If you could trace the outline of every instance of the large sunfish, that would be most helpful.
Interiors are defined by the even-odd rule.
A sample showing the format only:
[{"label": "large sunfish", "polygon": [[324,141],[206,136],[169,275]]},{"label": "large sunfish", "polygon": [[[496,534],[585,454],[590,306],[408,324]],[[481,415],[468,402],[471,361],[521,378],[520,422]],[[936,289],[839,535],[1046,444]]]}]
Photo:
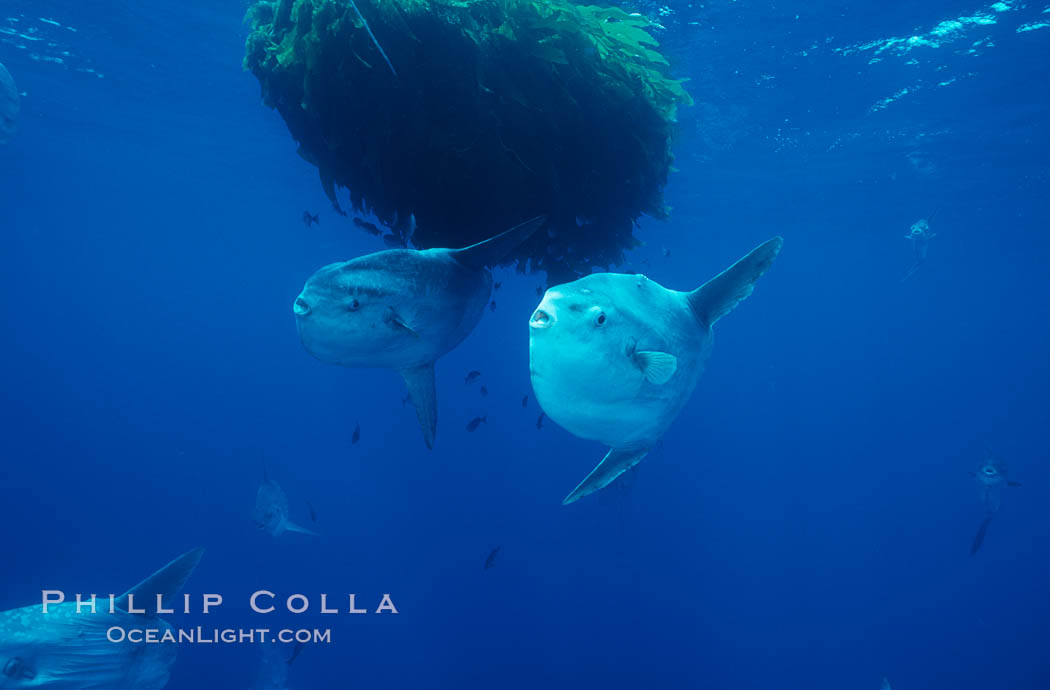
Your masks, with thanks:
[{"label": "large sunfish", "polygon": [[2,63],[0,63],[0,143],[6,142],[17,130],[17,120],[20,109],[20,96],[12,76]]},{"label": "large sunfish", "polygon": [[397,370],[404,378],[428,447],[433,448],[437,421],[434,362],[467,338],[482,316],[491,292],[492,280],[488,267],[497,263],[539,229],[545,217],[538,217],[482,242],[463,249],[387,250],[323,267],[309,279],[293,306],[301,342],[309,353],[323,362],[350,367],[376,367]]},{"label": "large sunfish", "polygon": [[975,555],[982,545],[991,521],[1000,509],[1002,489],[1007,486],[1012,487],[1022,486],[1020,483],[1009,480],[1007,467],[1004,461],[989,453],[976,472],[971,473],[976,479],[979,489],[980,498],[985,515],[971,545],[971,555]]},{"label": "large sunfish", "polygon": [[289,503],[286,494],[281,486],[269,478],[268,473],[264,467],[264,480],[258,488],[255,507],[253,511],[253,521],[258,528],[276,538],[287,532],[294,532],[317,536],[315,532],[300,526],[290,519]]},{"label": "large sunfish", "polygon": [[783,244],[776,236],[694,291],[684,292],[669,290],[641,275],[600,273],[548,289],[530,321],[530,372],[536,399],[549,417],[575,435],[611,446],[603,461],[563,500],[567,505],[610,484],[619,475],[639,462],[666,432],[692,394],[712,347],[712,326],[752,292],[755,281],[768,269]]},{"label": "large sunfish", "polygon": [[[96,614],[85,607],[78,614],[74,601],[48,605],[46,614],[42,605],[38,604],[0,613],[0,688],[45,688],[53,690],[156,690],[166,687],[179,645],[170,643],[111,642],[106,632],[114,627],[129,629],[155,628],[159,630],[158,638],[171,628],[170,624],[156,616],[158,594],[168,609],[179,605],[172,599],[182,587],[200,560],[204,550],[197,549],[181,556],[115,600],[114,613],[110,613],[109,596],[100,594],[96,600]],[[128,613],[129,604],[146,614]]]}]

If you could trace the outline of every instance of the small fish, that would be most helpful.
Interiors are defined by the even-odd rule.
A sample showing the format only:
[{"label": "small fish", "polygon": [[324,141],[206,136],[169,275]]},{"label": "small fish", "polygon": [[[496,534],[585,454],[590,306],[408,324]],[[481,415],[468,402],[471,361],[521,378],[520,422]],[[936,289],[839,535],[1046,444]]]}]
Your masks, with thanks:
[{"label": "small fish", "polygon": [[496,309],[496,303],[494,299],[490,304],[490,309],[491,311],[495,311]]},{"label": "small fish", "polygon": [[527,394],[523,396],[521,404],[522,407],[525,408],[528,406],[529,397]]},{"label": "small fish", "polygon": [[486,386],[482,385],[480,388],[480,392],[481,396],[486,397],[488,394],[488,390]]},{"label": "small fish", "polygon": [[351,441],[352,445],[358,443],[360,439],[361,433],[360,423],[358,422],[356,425],[354,430],[352,434]]},{"label": "small fish", "polygon": [[496,282],[495,282],[493,287],[494,291],[498,291],[501,287],[502,283],[498,281]]},{"label": "small fish", "polygon": [[541,297],[543,296],[545,291],[543,286],[541,285],[536,287],[536,292],[537,296]]},{"label": "small fish", "polygon": [[309,228],[314,224],[319,224],[319,216],[315,214],[313,215],[308,211],[304,211],[302,215],[302,221],[307,228]]},{"label": "small fish", "polygon": [[255,508],[253,512],[253,521],[259,529],[277,538],[287,532],[294,532],[317,536],[316,533],[300,526],[290,520],[288,500],[284,490],[275,482],[270,480],[264,466],[264,480],[258,489]]},{"label": "small fish", "polygon": [[356,217],[355,216],[352,220],[355,225],[369,234],[377,237],[382,235],[382,230],[372,223]]},{"label": "small fish", "polygon": [[494,564],[497,556],[501,548],[500,546],[496,546],[490,553],[486,559],[484,566],[484,570],[490,569]]},{"label": "small fish", "polygon": [[310,501],[307,501],[307,504],[312,522],[316,523],[317,521],[316,511],[315,511],[314,507]]},{"label": "small fish", "polygon": [[483,416],[484,417],[477,417],[471,420],[466,426],[466,431],[471,432],[476,431],[479,426],[483,423],[487,423],[487,417]]},{"label": "small fish", "polygon": [[481,375],[480,371],[473,370],[468,373],[465,378],[465,383],[470,384],[474,382],[479,379]]},{"label": "small fish", "polygon": [[1005,462],[995,456],[989,451],[986,458],[981,464],[976,472],[969,473],[976,478],[985,515],[971,546],[971,555],[975,555],[980,548],[985,538],[990,523],[999,510],[1001,503],[1001,495],[1003,487],[1020,487],[1021,483],[1009,480],[1007,467]]},{"label": "small fish", "polygon": [[543,428],[543,423],[546,416],[545,413],[541,412],[537,420],[536,424],[536,428],[539,430]]},{"label": "small fish", "polygon": [[663,246],[662,251],[664,258],[672,256],[670,250]]}]

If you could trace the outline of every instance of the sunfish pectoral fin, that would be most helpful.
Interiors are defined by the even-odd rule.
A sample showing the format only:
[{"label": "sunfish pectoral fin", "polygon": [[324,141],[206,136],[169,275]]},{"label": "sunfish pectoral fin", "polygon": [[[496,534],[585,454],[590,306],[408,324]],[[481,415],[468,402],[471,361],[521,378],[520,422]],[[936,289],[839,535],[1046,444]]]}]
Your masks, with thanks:
[{"label": "sunfish pectoral fin", "polygon": [[204,548],[197,548],[180,556],[132,588],[115,601],[116,608],[127,611],[129,606],[129,595],[134,595],[133,605],[136,611],[145,610],[147,616],[154,617],[157,611],[157,594],[165,598],[174,596],[184,585],[199,562],[204,552]]},{"label": "sunfish pectoral fin", "polygon": [[653,351],[636,351],[633,356],[635,361],[648,381],[657,385],[666,384],[677,370],[677,357],[668,353]]},{"label": "sunfish pectoral fin", "polygon": [[450,251],[451,255],[460,263],[466,266],[479,269],[499,263],[517,247],[529,238],[546,220],[546,215],[541,215],[518,225],[500,234],[465,248]]},{"label": "sunfish pectoral fin", "polygon": [[384,315],[384,322],[392,328],[403,331],[414,337],[419,338],[419,333],[391,307],[388,307]]},{"label": "sunfish pectoral fin", "polygon": [[314,536],[321,536],[316,532],[303,527],[287,519],[284,524],[284,529],[289,532],[299,533]]},{"label": "sunfish pectoral fin", "polygon": [[623,473],[638,463],[649,451],[648,447],[640,449],[628,450],[611,449],[605,457],[591,473],[563,500],[562,505],[567,505],[576,501],[607,486]]},{"label": "sunfish pectoral fin", "polygon": [[730,267],[697,289],[687,294],[689,304],[698,321],[705,326],[710,326],[730,311],[741,301],[751,294],[755,283],[770,266],[782,247],[783,239],[778,236],[767,241],[753,250]]},{"label": "sunfish pectoral fin", "polygon": [[970,554],[975,555],[980,548],[983,542],[989,525],[992,519],[993,515],[989,514],[984,519],[980,525],[972,543]]},{"label": "sunfish pectoral fin", "polygon": [[427,447],[432,450],[436,434],[437,416],[437,408],[434,363],[430,363],[420,366],[399,370],[406,384],[410,398],[415,408]]}]

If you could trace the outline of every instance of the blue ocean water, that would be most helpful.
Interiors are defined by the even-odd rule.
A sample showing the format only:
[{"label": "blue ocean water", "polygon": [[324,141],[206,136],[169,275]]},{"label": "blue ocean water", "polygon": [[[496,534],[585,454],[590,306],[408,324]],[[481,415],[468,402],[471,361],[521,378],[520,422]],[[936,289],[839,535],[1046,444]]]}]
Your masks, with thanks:
[{"label": "blue ocean water", "polygon": [[[331,628],[333,642],[307,646],[289,669],[289,688],[675,688],[774,689],[913,688],[1042,690],[1050,686],[1050,527],[1047,448],[1050,330],[1050,58],[1050,9],[1042,2],[817,3],[718,2],[624,5],[659,19],[661,41],[698,104],[681,111],[668,221],[643,220],[637,234],[646,242],[620,270],[641,271],[671,289],[693,289],[773,234],[785,237],[784,251],[751,297],[719,324],[709,369],[665,441],[627,481],[565,508],[559,502],[605,452],[548,422],[539,430],[529,382],[527,325],[542,278],[498,269],[497,304],[466,342],[438,363],[439,443],[428,453],[395,373],[327,367],[301,350],[291,302],[317,266],[385,248],[335,214],[278,116],[261,105],[257,81],[242,70],[244,5],[237,3],[7,1],[0,12],[0,56],[23,92],[19,134],[0,148],[0,222],[4,230],[0,524],[5,525],[0,611],[35,603],[41,589],[119,593],[190,547],[208,549],[186,591],[222,593],[227,603],[215,613],[168,616],[175,626],[244,627],[261,624],[244,603],[254,590],[310,594],[315,608],[299,616],[274,614],[264,624]],[[181,645],[169,688],[253,687],[262,656],[257,645]],[[250,517],[264,465],[290,496],[292,517],[322,534],[272,537],[255,530]],[[968,553],[983,512],[972,473],[989,450],[1007,460],[1013,480],[979,554]],[[390,592],[398,615],[319,615],[320,593],[374,607]],[[909,226],[926,217],[935,233],[928,261],[910,278]],[[462,382],[470,370],[481,370],[488,397]],[[321,215],[309,230],[299,221],[304,208]],[[464,425],[478,415],[488,420],[471,434]]]}]

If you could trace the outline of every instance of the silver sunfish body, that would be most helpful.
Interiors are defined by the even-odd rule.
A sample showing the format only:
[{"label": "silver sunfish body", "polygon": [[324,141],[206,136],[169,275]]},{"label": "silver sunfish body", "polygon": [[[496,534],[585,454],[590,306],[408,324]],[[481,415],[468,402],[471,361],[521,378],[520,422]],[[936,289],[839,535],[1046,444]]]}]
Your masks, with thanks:
[{"label": "silver sunfish body", "polygon": [[[158,628],[161,635],[172,628],[170,624],[156,616],[158,595],[164,597],[165,607],[174,608],[172,598],[180,590],[200,560],[204,550],[198,548],[179,557],[116,600],[114,613],[109,613],[109,597],[100,595],[96,602],[96,614],[85,608],[78,614],[74,602],[49,605],[46,615],[39,604],[0,613],[0,688],[9,689],[27,688],[57,690],[157,690],[166,686],[177,654],[178,644],[150,644],[108,641],[107,632],[111,627],[132,628]],[[128,613],[130,601],[136,610],[145,610],[146,614]]]},{"label": "silver sunfish body", "polygon": [[256,503],[253,512],[253,521],[258,528],[276,538],[287,532],[295,532],[317,536],[315,532],[300,526],[293,522],[289,516],[289,503],[286,495],[282,487],[268,477],[268,473],[264,469],[264,480],[257,492]]},{"label": "silver sunfish body", "polygon": [[970,473],[975,476],[979,491],[980,499],[985,512],[985,516],[972,543],[971,550],[971,555],[975,555],[982,545],[991,521],[1000,509],[1002,491],[1003,487],[1017,487],[1021,484],[1009,480],[1007,467],[1004,461],[989,453],[976,472]]},{"label": "silver sunfish body", "polygon": [[479,322],[489,298],[493,278],[487,267],[497,263],[534,233],[545,219],[540,216],[490,239],[464,249],[386,250],[321,268],[308,281],[293,306],[301,342],[309,354],[327,363],[350,367],[376,367],[397,370],[405,380],[428,447],[432,448],[437,428],[434,362],[462,342]]},{"label": "silver sunfish body", "polygon": [[641,275],[599,273],[548,289],[530,321],[530,370],[535,396],[546,415],[577,436],[600,442],[611,447],[604,460],[562,501],[565,505],[604,487],[641,460],[666,432],[690,397],[712,349],[712,325],[752,292],[755,281],[768,269],[783,244],[779,236],[764,243],[721,274],[691,293],[669,290]]},{"label": "silver sunfish body", "polygon": [[20,96],[12,76],[4,65],[0,62],[0,143],[6,142],[17,130],[17,120],[20,109]]},{"label": "silver sunfish body", "polygon": [[908,235],[904,238],[912,241],[915,258],[914,264],[902,278],[902,282],[906,280],[918,270],[925,262],[927,258],[930,242],[937,234],[930,232],[929,219],[920,219],[911,225]]}]

